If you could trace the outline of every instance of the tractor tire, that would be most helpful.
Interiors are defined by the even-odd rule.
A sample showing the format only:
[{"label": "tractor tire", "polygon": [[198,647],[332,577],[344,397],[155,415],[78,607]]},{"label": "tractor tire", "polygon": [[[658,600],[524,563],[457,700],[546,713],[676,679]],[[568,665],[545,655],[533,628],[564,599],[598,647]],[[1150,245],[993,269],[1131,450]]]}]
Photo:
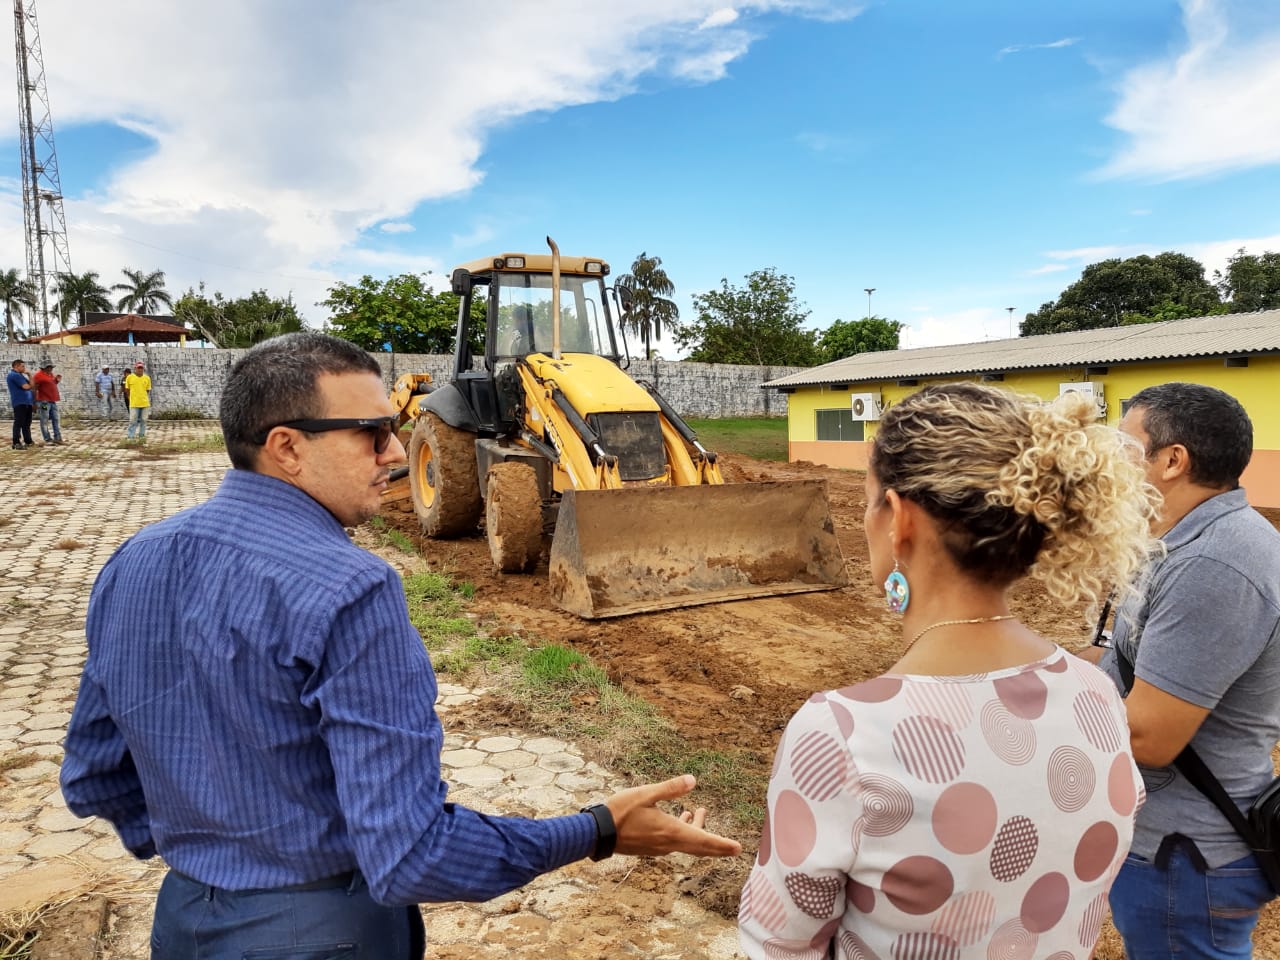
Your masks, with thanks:
[{"label": "tractor tire", "polygon": [[513,462],[493,464],[486,477],[485,523],[490,552],[495,567],[502,573],[516,573],[531,572],[537,565],[542,555],[542,502],[535,472],[528,464]]},{"label": "tractor tire", "polygon": [[410,484],[414,508],[423,532],[430,538],[447,539],[471,533],[477,526],[483,508],[479,487],[474,434],[451,427],[434,413],[424,412],[417,419],[408,450]]}]

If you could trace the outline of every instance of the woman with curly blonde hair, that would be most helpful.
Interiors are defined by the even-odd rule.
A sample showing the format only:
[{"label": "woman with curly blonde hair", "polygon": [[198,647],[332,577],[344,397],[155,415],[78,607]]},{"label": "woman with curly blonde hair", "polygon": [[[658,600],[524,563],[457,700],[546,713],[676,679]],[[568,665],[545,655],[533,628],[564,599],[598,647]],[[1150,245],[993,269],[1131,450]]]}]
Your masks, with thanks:
[{"label": "woman with curly blonde hair", "polygon": [[867,479],[866,533],[872,576],[901,620],[904,648],[888,674],[814,696],[789,722],[775,759],[759,855],[743,893],[740,915],[741,946],[752,958],[869,958],[1088,957],[1101,927],[1108,887],[1126,854],[1143,785],[1132,758],[1122,700],[1106,675],[1020,623],[1007,607],[1009,587],[1028,574],[1042,581],[1051,597],[1095,611],[1109,583],[1132,583],[1154,548],[1148,529],[1159,502],[1122,434],[1096,422],[1094,401],[1071,393],[1048,403],[975,383],[924,388],[886,411],[873,444]]}]

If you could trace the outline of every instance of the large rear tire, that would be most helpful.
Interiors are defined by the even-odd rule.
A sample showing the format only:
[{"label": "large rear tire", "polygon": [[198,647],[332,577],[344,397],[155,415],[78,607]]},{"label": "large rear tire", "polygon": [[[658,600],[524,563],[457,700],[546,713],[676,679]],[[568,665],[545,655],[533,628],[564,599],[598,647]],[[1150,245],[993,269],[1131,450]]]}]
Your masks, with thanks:
[{"label": "large rear tire", "polygon": [[535,472],[527,463],[503,462],[490,467],[486,480],[485,524],[492,560],[498,570],[505,573],[531,572],[536,566],[542,554],[542,502]]},{"label": "large rear tire", "polygon": [[483,509],[479,488],[474,434],[448,426],[436,413],[424,412],[418,418],[409,445],[409,475],[414,509],[424,534],[433,538],[451,538],[474,532]]}]

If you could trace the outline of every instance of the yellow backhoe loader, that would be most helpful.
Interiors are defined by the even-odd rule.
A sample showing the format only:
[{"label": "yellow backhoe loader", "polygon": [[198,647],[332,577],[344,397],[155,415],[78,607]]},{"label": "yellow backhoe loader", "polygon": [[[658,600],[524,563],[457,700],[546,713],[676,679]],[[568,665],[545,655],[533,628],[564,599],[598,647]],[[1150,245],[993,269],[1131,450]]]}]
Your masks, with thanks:
[{"label": "yellow backhoe loader", "polygon": [[[550,255],[509,253],[461,265],[451,275],[452,290],[461,297],[452,380],[439,386],[423,373],[399,378],[391,398],[413,424],[407,467],[414,509],[429,538],[452,538],[475,532],[482,516],[493,562],[501,572],[529,572],[540,562],[545,531],[554,530],[549,557],[549,590],[558,604],[583,618],[597,618],[743,598],[829,589],[848,583],[822,481],[724,484],[717,461],[657,390],[628,376],[625,345],[620,349],[611,306],[630,309],[629,291],[605,287],[609,264],[589,257],[562,257],[549,237]],[[481,296],[486,304],[483,357],[472,357],[472,301]]]}]

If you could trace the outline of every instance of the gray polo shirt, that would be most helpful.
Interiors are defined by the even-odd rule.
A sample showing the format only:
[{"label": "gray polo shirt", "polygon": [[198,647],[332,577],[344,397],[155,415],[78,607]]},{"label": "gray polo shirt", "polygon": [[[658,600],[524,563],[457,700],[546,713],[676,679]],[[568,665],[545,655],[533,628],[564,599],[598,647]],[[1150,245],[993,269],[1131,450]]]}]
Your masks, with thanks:
[{"label": "gray polo shirt", "polygon": [[[1134,663],[1137,677],[1178,698],[1211,710],[1190,744],[1243,810],[1274,776],[1270,754],[1280,735],[1280,533],[1248,504],[1244,491],[1239,488],[1213,497],[1196,507],[1164,536],[1168,554],[1153,564],[1143,591],[1122,608],[1115,623],[1115,643]],[[1141,767],[1148,795],[1137,819],[1132,851],[1144,857],[1153,858],[1165,834],[1178,833],[1193,839],[1211,868],[1245,857],[1249,850],[1222,813],[1173,767]],[[1108,653],[1100,665],[1120,685],[1115,655]]]}]

